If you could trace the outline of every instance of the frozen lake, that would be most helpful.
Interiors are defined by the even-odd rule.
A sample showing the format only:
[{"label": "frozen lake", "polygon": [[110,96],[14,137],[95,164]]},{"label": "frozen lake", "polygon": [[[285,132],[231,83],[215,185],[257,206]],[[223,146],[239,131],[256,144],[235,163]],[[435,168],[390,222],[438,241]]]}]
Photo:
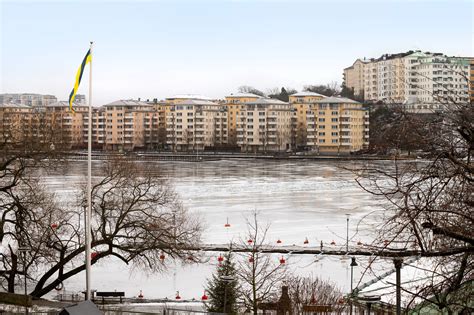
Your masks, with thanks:
[{"label": "frozen lake", "polygon": [[[270,224],[267,240],[269,244],[276,244],[276,239],[282,239],[283,245],[302,244],[307,236],[310,246],[318,246],[321,240],[328,245],[333,239],[341,248],[345,248],[346,230],[346,213],[350,213],[349,233],[352,245],[361,239],[368,239],[373,228],[370,224],[377,218],[368,219],[358,226],[359,221],[367,214],[381,209],[381,202],[358,187],[353,174],[341,168],[349,163],[361,166],[360,162],[318,161],[223,160],[197,163],[183,162],[145,162],[156,166],[156,172],[169,178],[187,208],[202,218],[205,229],[203,239],[207,243],[224,243],[244,237],[246,229],[245,221],[255,209],[259,212],[259,223]],[[161,274],[147,274],[139,270],[130,271],[128,267],[112,259],[100,262],[92,267],[92,289],[125,291],[127,296],[136,296],[141,289],[148,298],[173,298],[178,289],[182,298],[200,298],[207,279],[215,268],[217,253],[208,253],[210,263],[198,265],[184,266],[170,264],[168,272]],[[294,255],[286,258],[292,269],[301,274],[311,273],[335,282],[346,292],[350,286],[349,261],[341,262],[339,258],[327,258],[315,263],[313,255],[299,256]],[[41,176],[44,183],[59,195],[66,196],[75,191],[79,185],[85,181],[86,161],[70,163],[65,171]],[[82,291],[85,286],[83,273],[64,283],[68,291]],[[93,168],[97,169],[102,162],[93,162]],[[232,227],[224,228],[227,218]]]}]

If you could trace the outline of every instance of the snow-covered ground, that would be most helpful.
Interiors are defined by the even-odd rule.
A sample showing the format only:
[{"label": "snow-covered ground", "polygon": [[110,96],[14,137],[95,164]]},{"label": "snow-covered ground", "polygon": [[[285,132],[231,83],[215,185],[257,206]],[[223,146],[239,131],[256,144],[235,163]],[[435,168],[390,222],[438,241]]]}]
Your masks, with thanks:
[{"label": "snow-covered ground", "polygon": [[[345,247],[346,231],[346,214],[350,212],[349,233],[351,245],[360,240],[368,240],[374,229],[374,223],[380,219],[382,202],[360,189],[353,179],[353,174],[339,167],[363,162],[313,161],[220,160],[199,163],[179,162],[146,162],[154,166],[156,172],[169,178],[189,211],[201,217],[206,228],[203,237],[205,243],[226,243],[244,236],[246,229],[245,219],[256,209],[259,213],[260,222],[270,224],[267,242],[275,244],[277,239],[282,240],[282,245],[296,244],[302,246],[306,236],[310,242],[307,246],[319,246],[320,240],[327,244],[334,240],[338,246]],[[200,265],[176,266],[169,264],[168,272],[160,274],[148,274],[139,270],[134,270],[112,259],[100,262],[92,267],[92,288],[99,290],[109,290],[125,291],[126,296],[137,296],[140,290],[148,298],[174,298],[175,292],[179,290],[181,298],[201,298],[206,280],[215,268],[217,253],[208,253],[209,263]],[[296,273],[307,274],[311,273],[333,281],[347,293],[350,286],[350,261],[342,261],[337,257],[327,257],[317,262],[309,255],[292,255],[286,259]],[[59,196],[69,199],[80,184],[85,182],[86,162],[70,162],[66,170],[52,174],[43,174],[40,179]],[[84,276],[80,274],[65,283],[67,291],[84,290]],[[93,162],[93,169],[98,169],[101,162]],[[358,281],[358,271],[356,267],[354,287]],[[223,227],[228,218],[231,228]],[[360,220],[370,213],[375,213],[362,221]]]}]

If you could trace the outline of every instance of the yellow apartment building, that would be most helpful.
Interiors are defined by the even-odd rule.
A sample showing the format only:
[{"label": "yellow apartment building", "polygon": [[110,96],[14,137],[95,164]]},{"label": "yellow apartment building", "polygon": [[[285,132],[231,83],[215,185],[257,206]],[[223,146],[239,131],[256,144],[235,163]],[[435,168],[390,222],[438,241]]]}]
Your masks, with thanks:
[{"label": "yellow apartment building", "polygon": [[258,98],[257,100],[240,105],[239,114],[236,119],[237,144],[243,152],[253,152],[284,151],[291,148],[291,135],[293,111],[291,104],[274,99],[266,98]]},{"label": "yellow apartment building", "polygon": [[150,122],[150,118],[152,119],[155,112],[153,105],[143,102],[135,100],[119,100],[105,105],[105,148],[108,150],[130,151],[136,149],[142,149],[146,147],[146,136],[149,132],[151,127]]},{"label": "yellow apartment building", "polygon": [[343,78],[345,86],[349,88],[353,89],[354,96],[360,97],[364,97],[364,90],[365,78],[364,73],[365,69],[364,68],[368,61],[366,60],[357,59],[353,64],[353,65],[343,70]]},{"label": "yellow apartment building", "polygon": [[313,152],[320,154],[348,154],[368,147],[369,133],[369,112],[363,106],[363,104],[347,98],[333,97],[329,97],[317,101],[317,106],[315,106],[307,113],[307,144]]},{"label": "yellow apartment building", "polygon": [[229,135],[228,140],[229,145],[235,147],[237,144],[237,134],[236,129],[237,117],[239,117],[241,108],[244,108],[244,104],[258,100],[261,96],[250,93],[234,93],[225,97],[225,104],[227,108],[228,116],[228,131]]},{"label": "yellow apartment building", "polygon": [[167,144],[168,148],[174,151],[203,151],[204,149],[216,146],[221,146],[227,143],[228,138],[227,129],[227,112],[224,106],[217,103],[206,100],[192,99],[182,100],[169,106],[169,112],[166,119],[167,133]]},{"label": "yellow apartment building", "polygon": [[289,101],[293,109],[295,114],[294,119],[292,130],[292,139],[293,147],[297,149],[301,149],[306,146],[307,138],[307,113],[314,104],[319,100],[320,100],[326,96],[317,93],[311,92],[299,92],[289,96]]}]

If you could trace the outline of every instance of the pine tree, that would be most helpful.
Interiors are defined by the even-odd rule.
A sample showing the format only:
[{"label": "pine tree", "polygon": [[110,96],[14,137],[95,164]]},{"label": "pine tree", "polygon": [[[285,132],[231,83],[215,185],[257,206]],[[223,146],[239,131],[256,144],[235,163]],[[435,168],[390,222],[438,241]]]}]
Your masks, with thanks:
[{"label": "pine tree", "polygon": [[224,261],[219,265],[217,266],[216,271],[207,282],[206,291],[209,297],[209,301],[206,303],[206,307],[209,312],[213,312],[231,314],[237,314],[237,302],[238,282],[236,274],[235,265],[232,259],[232,253],[228,252],[224,257]]}]

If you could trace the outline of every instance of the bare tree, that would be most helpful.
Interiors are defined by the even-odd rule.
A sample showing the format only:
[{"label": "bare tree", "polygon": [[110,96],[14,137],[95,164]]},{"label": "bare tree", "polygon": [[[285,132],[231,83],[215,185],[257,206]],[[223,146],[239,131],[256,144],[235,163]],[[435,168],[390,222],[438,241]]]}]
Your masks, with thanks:
[{"label": "bare tree", "polygon": [[[108,257],[115,257],[127,264],[153,272],[161,272],[166,266],[163,259],[165,255],[188,262],[193,254],[181,249],[187,248],[199,241],[201,228],[199,223],[188,215],[170,185],[165,179],[155,176],[151,170],[126,161],[117,160],[104,165],[102,177],[94,183],[92,193],[93,211],[92,228],[92,264]],[[83,190],[76,204],[61,209],[55,202],[54,195],[45,193],[43,187],[33,185],[35,178],[31,178],[10,194],[12,202],[3,204],[3,235],[8,231],[10,250],[2,252],[3,274],[9,290],[13,292],[11,275],[24,272],[24,268],[18,271],[18,258],[16,252],[18,246],[27,246],[31,248],[25,264],[30,279],[34,280],[34,287],[30,294],[36,297],[40,297],[61,285],[63,281],[72,277],[85,269],[84,258],[85,246],[83,229],[78,228],[87,192]],[[7,213],[14,213],[17,219],[12,221]],[[12,206],[15,206],[11,212],[7,212]]]},{"label": "bare tree", "polygon": [[[375,164],[362,170],[357,170],[357,181],[362,188],[375,195],[385,198],[388,202],[388,216],[375,242],[383,250],[403,250],[409,248],[417,248],[422,256],[437,256],[430,263],[431,277],[423,285],[410,289],[409,293],[414,297],[428,300],[442,311],[452,312],[460,311],[459,307],[465,307],[465,298],[466,290],[470,291],[468,284],[474,277],[474,235],[472,227],[474,223],[473,209],[474,173],[472,158],[474,147],[474,108],[472,103],[449,101],[437,115],[437,119],[431,122],[429,131],[417,134],[425,149],[425,160],[414,162],[399,161],[395,159],[391,168],[379,167]],[[419,125],[407,115],[400,115],[398,118],[401,124],[406,124],[406,129],[420,129]]]},{"label": "bare tree", "polygon": [[264,301],[276,298],[276,295],[280,287],[281,283],[286,277],[286,262],[278,260],[270,254],[265,254],[261,252],[262,246],[267,245],[266,240],[269,225],[264,226],[260,226],[256,210],[250,219],[247,219],[247,239],[241,242],[251,249],[251,253],[242,255],[238,263],[237,273],[241,287],[241,296],[243,305],[253,314],[257,314],[258,310],[258,304]]},{"label": "bare tree", "polygon": [[343,295],[342,291],[335,286],[336,285],[312,275],[307,276],[291,275],[285,280],[289,288],[289,292],[294,309],[296,314],[302,314],[304,305],[326,305],[337,306],[339,301]]}]

